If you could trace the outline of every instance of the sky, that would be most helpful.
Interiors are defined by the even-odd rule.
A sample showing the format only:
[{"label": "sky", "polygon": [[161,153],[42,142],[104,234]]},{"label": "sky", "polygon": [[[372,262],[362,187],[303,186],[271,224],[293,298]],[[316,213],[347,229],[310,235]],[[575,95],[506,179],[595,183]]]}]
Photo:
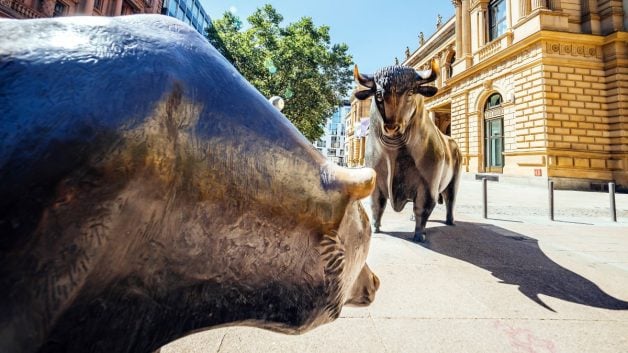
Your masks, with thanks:
[{"label": "sky", "polygon": [[296,21],[302,17],[311,17],[316,26],[326,25],[330,27],[331,43],[346,43],[355,63],[358,65],[360,72],[371,73],[381,67],[394,64],[396,56],[401,61],[405,58],[405,47],[409,47],[411,52],[417,49],[419,32],[423,31],[426,40],[435,32],[438,14],[442,16],[444,23],[454,15],[455,10],[451,0],[433,0],[429,1],[407,0],[311,0],[307,1],[297,0],[200,0],[211,20],[221,18],[225,11],[231,11],[246,23],[246,18],[258,8],[269,2],[284,18],[283,26]]}]

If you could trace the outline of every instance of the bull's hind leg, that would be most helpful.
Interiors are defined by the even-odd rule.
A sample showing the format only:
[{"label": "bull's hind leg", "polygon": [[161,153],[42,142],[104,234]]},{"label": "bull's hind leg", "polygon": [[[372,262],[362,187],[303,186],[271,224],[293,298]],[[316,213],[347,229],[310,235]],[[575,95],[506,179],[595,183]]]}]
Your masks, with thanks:
[{"label": "bull's hind leg", "polygon": [[446,207],[446,218],[445,225],[454,225],[454,209],[457,191],[458,183],[458,176],[456,175],[450,182],[450,183],[442,193]]},{"label": "bull's hind leg", "polygon": [[444,199],[446,206],[446,225],[454,225],[454,209],[457,192],[460,178],[460,174],[459,167],[456,167],[456,171],[454,176],[447,187],[443,192]]},{"label": "bull's hind leg", "polygon": [[385,208],[387,199],[385,198],[383,194],[377,186],[371,195],[371,208],[373,220],[372,219],[373,227],[373,232],[380,232],[381,219]]},{"label": "bull's hind leg", "polygon": [[451,183],[443,192],[446,208],[446,219],[445,224],[448,225],[454,225],[454,217],[453,213],[455,201],[456,194],[455,190],[452,190]]},{"label": "bull's hind leg", "polygon": [[424,242],[426,239],[426,225],[427,221],[433,210],[436,204],[436,197],[434,197],[427,192],[423,192],[419,191],[414,201],[414,205],[413,209],[415,217],[415,230],[414,234],[413,241],[418,242]]}]

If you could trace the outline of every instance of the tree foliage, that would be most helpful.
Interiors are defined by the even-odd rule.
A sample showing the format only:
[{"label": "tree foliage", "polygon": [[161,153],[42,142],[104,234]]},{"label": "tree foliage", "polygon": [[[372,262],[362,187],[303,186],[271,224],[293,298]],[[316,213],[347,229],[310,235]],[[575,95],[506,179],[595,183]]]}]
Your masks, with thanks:
[{"label": "tree foliage", "polygon": [[342,98],[347,95],[352,79],[351,65],[352,61],[346,44],[330,44],[329,26],[316,26],[310,17],[305,17],[282,28],[283,17],[270,5],[265,5],[254,12],[247,20],[250,26],[245,29],[240,19],[228,11],[219,19],[213,21],[213,26],[208,29],[208,39],[236,68],[239,72],[265,96],[269,98],[275,95],[281,96],[286,102],[283,112],[287,117],[309,140],[314,141],[322,135],[325,120],[330,117]]}]

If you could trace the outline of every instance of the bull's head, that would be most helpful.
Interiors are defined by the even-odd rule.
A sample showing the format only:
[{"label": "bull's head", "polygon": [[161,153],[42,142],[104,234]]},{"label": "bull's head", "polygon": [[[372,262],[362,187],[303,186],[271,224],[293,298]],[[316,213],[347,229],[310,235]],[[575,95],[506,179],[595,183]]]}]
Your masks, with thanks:
[{"label": "bull's head", "polygon": [[381,125],[383,134],[391,139],[403,135],[417,108],[417,94],[421,96],[430,97],[437,93],[437,88],[426,84],[433,82],[437,78],[438,66],[433,60],[430,70],[418,71],[410,67],[396,65],[382,68],[373,75],[367,75],[359,73],[357,64],[354,69],[354,78],[363,88],[358,88],[354,94],[357,99],[362,100],[374,95],[374,103],[382,118]]}]

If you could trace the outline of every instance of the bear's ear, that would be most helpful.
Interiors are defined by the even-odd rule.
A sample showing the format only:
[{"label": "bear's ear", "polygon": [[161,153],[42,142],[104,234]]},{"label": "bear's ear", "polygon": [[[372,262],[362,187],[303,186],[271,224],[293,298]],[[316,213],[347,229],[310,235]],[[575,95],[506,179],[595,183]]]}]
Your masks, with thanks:
[{"label": "bear's ear", "polygon": [[415,87],[415,92],[420,94],[426,97],[431,97],[435,95],[438,91],[438,90],[436,87],[432,86],[420,86],[416,88]]},{"label": "bear's ear", "polygon": [[354,96],[359,100],[364,100],[368,98],[374,94],[375,90],[372,88],[369,89],[357,90],[354,92]]}]

